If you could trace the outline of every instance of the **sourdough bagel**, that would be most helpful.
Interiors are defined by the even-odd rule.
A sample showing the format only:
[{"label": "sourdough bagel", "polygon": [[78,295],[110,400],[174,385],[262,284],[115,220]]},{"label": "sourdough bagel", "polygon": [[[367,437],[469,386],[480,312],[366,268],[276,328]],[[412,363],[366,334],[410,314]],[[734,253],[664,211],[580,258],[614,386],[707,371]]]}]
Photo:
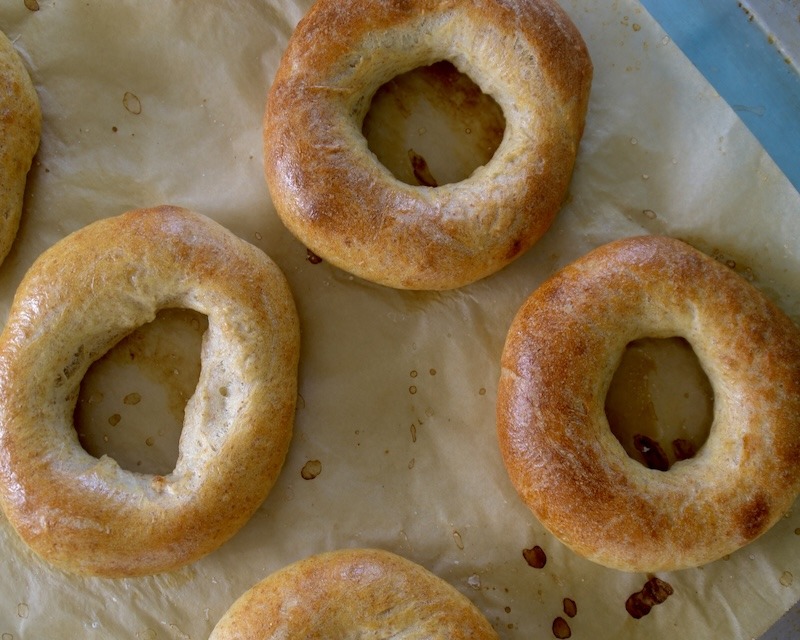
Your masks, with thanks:
[{"label": "sourdough bagel", "polygon": [[211,634],[210,640],[301,638],[309,639],[336,638],[382,638],[433,639],[498,639],[497,635],[482,613],[459,591],[421,566],[390,552],[371,549],[354,549],[329,552],[306,558],[275,572],[243,594],[222,617]]},{"label": "sourdough bagel", "polygon": [[41,113],[38,97],[32,82],[19,56],[6,35],[0,32],[0,118],[0,201],[0,263],[7,257],[18,230],[23,206],[24,192],[28,173],[39,144],[41,128]]},{"label": "sourdough bagel", "polygon": [[[111,577],[142,575],[167,571],[197,559],[230,539],[263,501],[281,469],[291,436],[296,395],[299,330],[294,304],[284,276],[265,254],[206,217],[180,208],[161,207],[134,211],[93,223],[55,244],[35,261],[19,286],[0,340],[0,505],[22,539],[44,559],[70,572]],[[81,381],[90,364],[132,330],[152,320],[159,309],[171,307],[190,308],[208,316],[208,329],[203,339],[200,380],[186,407],[176,468],[166,476],[140,474],[123,469],[110,457],[95,458],[81,448],[72,419]]]},{"label": "sourdough bagel", "polygon": [[[733,552],[765,533],[791,506],[800,488],[800,331],[789,318],[752,285],[725,266],[678,240],[652,236],[625,239],[600,247],[557,273],[527,299],[512,322],[502,355],[497,404],[497,424],[500,447],[510,478],[523,500],[546,528],[577,553],[608,567],[632,571],[666,571],[701,565]],[[611,379],[628,342],[644,337],[663,338],[684,337],[693,348],[709,380],[714,396],[713,421],[708,439],[693,458],[678,462],[666,471],[651,470],[629,457],[610,430],[603,406]]]},{"label": "sourdough bagel", "polygon": [[[593,66],[579,31],[553,0],[383,0],[317,0],[291,37],[270,90],[264,117],[265,174],[275,208],[287,228],[316,255],[355,275],[391,287],[407,289],[446,289],[458,287],[492,274],[522,254],[546,232],[565,198],[585,120]],[[507,119],[504,137],[492,160],[461,182],[434,187],[409,185],[396,179],[372,154],[360,129],[376,89],[397,75],[442,60],[450,61],[497,101]]]}]

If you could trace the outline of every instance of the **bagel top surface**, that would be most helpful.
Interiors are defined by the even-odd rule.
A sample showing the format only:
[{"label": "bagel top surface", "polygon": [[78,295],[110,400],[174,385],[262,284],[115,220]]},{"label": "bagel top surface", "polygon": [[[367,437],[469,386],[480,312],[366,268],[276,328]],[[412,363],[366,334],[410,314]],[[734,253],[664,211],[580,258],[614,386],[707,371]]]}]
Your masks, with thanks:
[{"label": "bagel top surface", "polygon": [[[492,274],[525,252],[547,230],[566,197],[587,110],[592,73],[591,59],[580,33],[563,10],[552,0],[386,1],[318,0],[293,32],[270,90],[264,118],[265,174],[276,210],[289,230],[319,256],[355,275],[392,287],[411,289],[445,289],[458,287]],[[397,75],[442,60],[451,62],[500,104],[506,123],[504,138],[491,160],[463,181],[436,187],[410,185],[400,181],[377,161],[360,129],[378,87]]]},{"label": "bagel top surface", "polygon": [[38,97],[31,79],[14,47],[5,34],[0,31],[0,115],[0,139],[2,143],[0,147],[0,262],[8,254],[17,232],[21,215],[27,174],[39,145],[42,119]]},{"label": "bagel top surface", "polygon": [[[545,527],[576,552],[608,567],[636,571],[670,570],[700,565],[727,555],[763,534],[790,508],[800,489],[800,330],[772,301],[728,267],[677,240],[665,237],[652,236],[620,240],[600,247],[561,270],[532,293],[519,310],[509,330],[503,353],[497,404],[498,435],[506,468],[519,494]],[[611,431],[605,413],[605,400],[612,377],[628,342],[642,338],[682,337],[692,346],[710,382],[714,397],[713,419],[708,439],[693,458],[675,463],[667,472],[650,469],[629,457]]]},{"label": "bagel top surface", "polygon": [[409,640],[425,638],[495,640],[498,636],[488,621],[472,602],[454,587],[420,565],[390,552],[373,549],[346,549],[319,554],[296,562],[273,573],[241,596],[221,618],[211,635],[210,640],[301,638],[312,639],[335,638],[361,639],[380,638],[405,638]]},{"label": "bagel top surface", "polygon": [[[56,243],[34,262],[18,288],[0,342],[0,502],[11,524],[32,549],[51,563],[71,572],[112,577],[150,574],[174,569],[212,551],[233,535],[262,503],[280,471],[292,436],[300,330],[289,286],[277,266],[261,251],[204,216],[174,206],[131,211],[90,224]],[[201,371],[196,390],[187,403],[175,471],[166,475],[141,474],[122,468],[110,457],[95,458],[81,448],[72,418],[81,382],[89,366],[130,331],[152,320],[161,308],[190,308],[209,317],[201,349]]]}]

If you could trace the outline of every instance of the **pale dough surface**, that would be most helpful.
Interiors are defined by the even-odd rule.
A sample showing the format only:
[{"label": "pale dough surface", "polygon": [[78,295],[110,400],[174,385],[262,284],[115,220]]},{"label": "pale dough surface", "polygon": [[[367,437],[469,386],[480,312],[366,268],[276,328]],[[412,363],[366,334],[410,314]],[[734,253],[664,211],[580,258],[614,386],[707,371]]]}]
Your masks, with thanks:
[{"label": "pale dough surface", "polygon": [[[558,268],[608,240],[648,232],[671,233],[730,261],[799,321],[800,198],[729,108],[634,0],[564,0],[563,5],[587,40],[595,70],[589,110],[569,202],[538,246],[505,271],[466,289],[434,294],[405,293],[369,285],[323,263],[314,265],[277,219],[266,190],[261,159],[261,123],[267,91],[290,32],[311,2],[268,1],[156,3],[39,0],[39,12],[30,12],[21,1],[1,4],[0,21],[31,72],[44,112],[43,134],[17,242],[0,270],[0,316],[5,319],[14,289],[36,256],[66,234],[102,216],[166,202],[206,214],[266,251],[286,273],[297,301],[303,338],[296,429],[286,464],[270,496],[240,533],[216,552],[181,571],[152,578],[112,581],[71,579],[36,560],[0,519],[0,636],[163,639],[204,639],[234,600],[269,573],[310,554],[348,546],[385,548],[423,565],[470,597],[507,640],[551,636],[554,618],[564,618],[576,638],[756,637],[800,596],[799,511],[795,510],[753,545],[703,569],[659,575],[675,592],[640,621],[625,612],[626,598],[641,589],[649,576],[602,569],[566,550],[540,526],[517,497],[503,467],[495,434],[494,408],[502,345],[513,315],[530,292]],[[543,569],[529,567],[521,551],[539,545],[548,557]],[[142,410],[150,393],[122,384],[119,397],[138,391]],[[563,614],[564,597],[577,603],[575,618]]]},{"label": "pale dough surface", "polygon": [[2,142],[0,149],[0,262],[6,256],[16,236],[22,211],[27,175],[39,143],[41,127],[41,113],[37,95],[27,71],[12,44],[5,34],[0,32],[0,121],[0,138]]},{"label": "pale dough surface", "polygon": [[[263,501],[279,475],[291,438],[297,392],[299,325],[293,299],[283,274],[263,252],[207,217],[182,208],[163,206],[136,210],[98,220],[58,242],[37,259],[19,287],[0,340],[0,506],[22,539],[46,561],[70,573],[117,578],[150,575],[179,569],[217,548],[244,525]],[[153,321],[161,309],[193,310],[207,317],[200,378],[186,407],[175,468],[166,474],[144,474],[122,468],[112,455],[88,455],[78,436],[73,407],[89,367],[134,330]]]},{"label": "pale dough surface", "polygon": [[489,622],[463,594],[419,565],[390,552],[374,549],[342,549],[314,555],[278,570],[251,588],[234,603],[215,627],[209,640],[304,638],[308,640],[321,640],[334,637],[361,640],[376,638],[402,638],[406,640],[497,640],[497,635]]}]

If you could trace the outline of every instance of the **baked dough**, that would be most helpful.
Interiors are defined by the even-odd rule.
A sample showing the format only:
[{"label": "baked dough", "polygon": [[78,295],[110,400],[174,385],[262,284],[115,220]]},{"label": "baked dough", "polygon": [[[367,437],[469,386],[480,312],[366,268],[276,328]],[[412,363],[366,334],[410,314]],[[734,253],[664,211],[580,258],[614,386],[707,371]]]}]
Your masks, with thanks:
[{"label": "baked dough", "polygon": [[382,638],[470,640],[498,639],[496,632],[475,605],[451,585],[419,565],[390,552],[372,549],[351,549],[324,553],[301,560],[272,574],[241,596],[220,619],[208,640],[302,638],[309,640],[328,638]]},{"label": "baked dough", "polygon": [[[69,572],[114,577],[141,575],[167,571],[190,562],[217,548],[239,529],[263,501],[279,473],[290,441],[295,408],[299,343],[298,319],[290,290],[279,268],[261,251],[202,215],[171,206],[130,212],[93,223],[58,242],[37,259],[19,286],[0,340],[0,505],[22,539],[43,558]],[[90,364],[132,330],[148,322],[163,308],[190,308],[209,317],[201,351],[201,375],[195,392],[187,404],[175,470],[166,476],[141,474],[125,470],[109,457],[94,458],[81,448],[72,418],[82,379]]]},{"label": "baked dough", "polygon": [[0,32],[0,117],[0,210],[0,263],[5,259],[17,234],[21,217],[27,176],[40,141],[41,125],[41,114],[39,100],[30,77],[14,47],[5,34]]},{"label": "baked dough", "polygon": [[[368,0],[318,0],[293,32],[270,90],[264,118],[265,173],[275,208],[288,229],[318,256],[355,275],[391,287],[407,289],[451,289],[491,275],[521,255],[545,233],[565,199],[585,121],[592,73],[588,51],[576,27],[554,0],[520,0],[510,3],[493,0],[394,0],[378,3]],[[409,185],[395,178],[372,154],[360,129],[376,89],[397,75],[442,60],[448,60],[498,102],[506,119],[505,135],[492,160],[461,182],[434,187]]]},{"label": "baked dough", "polygon": [[[602,246],[560,271],[536,290],[521,307],[510,328],[502,356],[497,406],[499,444],[510,477],[520,496],[546,528],[573,550],[602,565],[629,571],[666,571],[701,565],[729,554],[759,537],[789,510],[800,488],[800,330],[767,297],[726,266],[676,239],[649,236],[621,240]],[[695,351],[714,392],[714,412],[709,438],[693,458],[675,463],[668,471],[651,470],[629,457],[611,431],[603,408],[609,384],[627,344],[642,337],[663,338],[684,337]]]}]

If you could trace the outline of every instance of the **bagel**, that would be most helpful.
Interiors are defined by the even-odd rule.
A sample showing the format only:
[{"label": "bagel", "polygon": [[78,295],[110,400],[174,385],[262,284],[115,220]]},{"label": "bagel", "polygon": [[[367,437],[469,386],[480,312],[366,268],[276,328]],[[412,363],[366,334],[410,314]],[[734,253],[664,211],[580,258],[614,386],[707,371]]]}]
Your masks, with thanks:
[{"label": "bagel", "polygon": [[[767,297],[729,268],[675,238],[648,236],[620,240],[600,247],[558,272],[528,297],[513,320],[502,353],[497,402],[497,427],[501,453],[511,480],[523,501],[551,533],[579,554],[602,565],[628,571],[667,571],[702,565],[731,553],[765,533],[791,506],[800,488],[800,329]],[[676,463],[666,471],[651,470],[629,457],[611,431],[603,408],[609,384],[628,342],[641,338],[681,337],[689,342],[708,378],[715,397],[710,435],[694,457]]]},{"label": "bagel", "polygon": [[[318,0],[292,33],[271,87],[264,115],[265,174],[272,200],[284,225],[316,255],[359,277],[394,288],[439,290],[459,287],[496,272],[524,253],[546,232],[565,199],[584,126],[593,67],[585,44],[575,25],[553,0],[386,0]],[[374,94],[385,82],[402,73],[443,60],[449,61],[497,101],[507,121],[503,139],[491,160],[463,181],[436,187],[409,185],[397,179],[373,156],[360,129]]]},{"label": "bagel", "polygon": [[0,32],[0,118],[0,201],[0,263],[5,259],[17,234],[21,217],[27,176],[39,144],[42,118],[38,97],[30,77],[12,44],[4,33]]},{"label": "bagel", "polygon": [[[109,577],[137,576],[168,571],[193,561],[217,548],[242,526],[266,497],[282,466],[291,437],[296,396],[299,332],[294,302],[282,272],[264,253],[202,215],[178,208],[162,207],[132,211],[91,224],[56,243],[36,260],[20,284],[0,339],[0,504],[17,533],[40,557],[69,572]],[[110,457],[93,458],[80,446],[73,419],[80,383],[90,364],[131,331],[148,322],[163,308],[188,308],[208,316],[208,329],[202,340],[200,380],[187,405],[175,471],[166,475],[146,475],[123,469]]]},{"label": "bagel", "polygon": [[470,600],[448,583],[417,564],[387,551],[371,549],[354,549],[329,552],[306,558],[275,572],[243,594],[219,620],[208,640],[303,638],[310,639],[333,638],[426,638],[496,640],[498,636],[487,620]]}]

